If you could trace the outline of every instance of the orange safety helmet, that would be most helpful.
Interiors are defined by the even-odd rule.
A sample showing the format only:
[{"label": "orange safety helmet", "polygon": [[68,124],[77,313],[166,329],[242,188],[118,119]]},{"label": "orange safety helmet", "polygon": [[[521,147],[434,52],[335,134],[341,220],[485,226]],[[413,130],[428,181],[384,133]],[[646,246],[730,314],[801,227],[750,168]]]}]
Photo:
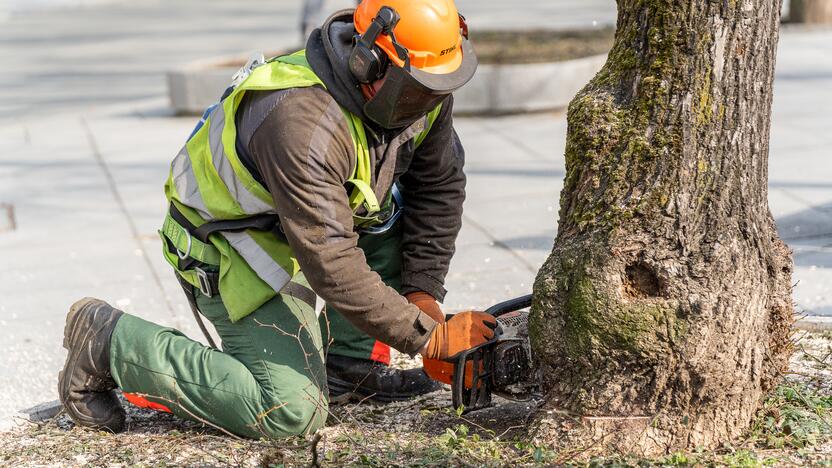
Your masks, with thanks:
[{"label": "orange safety helmet", "polygon": [[[427,73],[440,74],[450,73],[458,69],[463,59],[462,42],[467,33],[464,20],[459,14],[452,0],[363,0],[355,10],[354,21],[355,27],[359,34],[364,34],[382,7],[386,6],[395,10],[400,15],[400,20],[393,30],[396,38],[400,45],[407,49],[411,65]],[[390,36],[381,34],[375,42],[398,67],[404,66],[404,61],[398,55]]]},{"label": "orange safety helmet", "polygon": [[357,33],[349,61],[350,72],[361,83],[371,83],[384,79],[380,86],[364,106],[364,115],[384,128],[400,128],[411,124],[441,104],[443,100],[470,80],[476,71],[478,61],[468,37],[467,25],[451,0],[363,0],[354,11],[354,24]]}]

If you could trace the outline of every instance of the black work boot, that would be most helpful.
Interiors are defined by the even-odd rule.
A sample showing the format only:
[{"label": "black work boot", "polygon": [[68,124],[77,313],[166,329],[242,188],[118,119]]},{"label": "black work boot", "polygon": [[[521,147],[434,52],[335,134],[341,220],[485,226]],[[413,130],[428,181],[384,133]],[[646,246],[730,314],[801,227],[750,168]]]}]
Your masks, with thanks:
[{"label": "black work boot", "polygon": [[63,346],[68,352],[64,368],[59,374],[58,392],[60,400],[71,419],[80,426],[119,432],[124,429],[125,413],[114,390],[117,386],[110,372],[110,359],[109,352],[111,336],[117,322],[123,313],[103,301],[92,298],[85,298],[72,305],[66,319]]},{"label": "black work boot", "polygon": [[379,402],[390,402],[407,400],[440,389],[442,385],[429,378],[422,368],[406,370],[396,369],[375,361],[348,357],[330,354],[327,358],[327,379],[331,403],[341,403],[352,400],[361,400],[366,399]]}]

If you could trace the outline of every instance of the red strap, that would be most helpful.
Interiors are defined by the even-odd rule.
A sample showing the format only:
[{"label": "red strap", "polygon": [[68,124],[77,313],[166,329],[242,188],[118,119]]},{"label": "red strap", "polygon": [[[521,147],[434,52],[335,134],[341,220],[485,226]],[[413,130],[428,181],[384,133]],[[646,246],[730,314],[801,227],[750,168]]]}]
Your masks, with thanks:
[{"label": "red strap", "polygon": [[371,353],[370,359],[384,364],[389,366],[391,359],[391,351],[389,346],[377,340],[376,339],[373,349]]},{"label": "red strap", "polygon": [[146,408],[162,412],[173,413],[168,407],[158,403],[152,402],[141,396],[127,392],[123,392],[124,397],[132,404],[142,408]]}]

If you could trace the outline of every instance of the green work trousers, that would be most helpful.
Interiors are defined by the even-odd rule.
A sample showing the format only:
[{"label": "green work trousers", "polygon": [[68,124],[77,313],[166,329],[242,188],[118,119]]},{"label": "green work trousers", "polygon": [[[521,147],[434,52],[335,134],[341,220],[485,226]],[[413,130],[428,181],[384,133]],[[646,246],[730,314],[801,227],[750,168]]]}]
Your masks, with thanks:
[{"label": "green work trousers", "polygon": [[[360,331],[334,309],[327,306],[326,313],[320,316],[321,327],[326,337],[328,329],[331,339],[329,349],[330,354],[373,360],[386,364],[390,364],[390,347]],[[402,267],[401,244],[401,222],[394,225],[389,231],[381,234],[363,234],[359,237],[358,246],[363,250],[368,264],[372,270],[378,273],[384,283],[397,291],[401,290],[401,271]]]},{"label": "green work trousers", "polygon": [[[214,326],[222,341],[222,351],[213,349],[189,338],[175,329],[163,327],[128,314],[122,316],[113,333],[110,350],[111,372],[118,386],[124,391],[144,398],[157,407],[161,406],[184,418],[204,422],[238,435],[255,438],[271,438],[310,433],[324,425],[328,409],[325,358],[327,352],[354,357],[389,361],[389,348],[359,331],[336,311],[328,309],[319,319],[311,306],[289,295],[279,294],[247,317],[232,323],[219,296],[207,297],[194,288],[198,309]],[[363,234],[359,241],[369,264],[390,287],[399,288],[401,264],[400,241],[401,229],[398,225],[384,234]],[[309,286],[302,272],[291,281]]]}]

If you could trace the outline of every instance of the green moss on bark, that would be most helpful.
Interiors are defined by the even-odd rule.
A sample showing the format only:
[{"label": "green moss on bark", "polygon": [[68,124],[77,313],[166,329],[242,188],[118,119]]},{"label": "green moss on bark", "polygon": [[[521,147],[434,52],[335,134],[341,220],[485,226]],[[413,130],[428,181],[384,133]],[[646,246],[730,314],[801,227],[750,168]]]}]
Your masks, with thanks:
[{"label": "green moss on bark", "polygon": [[676,318],[675,308],[660,298],[634,300],[629,301],[622,296],[627,293],[611,290],[609,283],[596,288],[593,278],[582,272],[576,272],[573,277],[575,283],[566,291],[565,308],[565,325],[563,333],[565,351],[572,358],[577,359],[592,354],[619,355],[623,352],[632,357],[650,359],[663,352],[669,343],[683,337],[687,327]]},{"label": "green moss on bark", "polygon": [[[604,67],[571,104],[568,111],[569,131],[566,148],[567,175],[561,204],[567,219],[562,228],[579,230],[609,230],[624,226],[634,218],[656,212],[668,205],[671,188],[660,184],[645,185],[649,190],[645,193],[630,193],[633,173],[649,176],[659,159],[667,159],[680,152],[683,140],[681,128],[657,125],[674,106],[670,87],[675,69],[686,59],[678,49],[679,32],[675,15],[683,14],[678,5],[666,0],[645,0],[636,3],[635,10],[647,18],[646,27],[619,27],[614,46]],[[702,106],[708,107],[712,102],[706,93]]]}]

